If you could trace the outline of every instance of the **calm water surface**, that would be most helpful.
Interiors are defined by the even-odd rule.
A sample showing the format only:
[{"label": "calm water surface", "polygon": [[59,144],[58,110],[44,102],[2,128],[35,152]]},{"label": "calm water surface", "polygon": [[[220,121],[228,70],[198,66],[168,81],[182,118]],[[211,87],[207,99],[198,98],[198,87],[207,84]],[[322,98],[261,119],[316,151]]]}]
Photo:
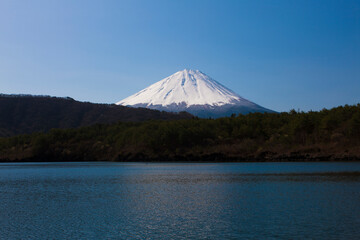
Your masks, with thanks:
[{"label": "calm water surface", "polygon": [[1,163],[0,168],[0,239],[360,239],[360,163],[260,163],[192,164],[98,163]]}]

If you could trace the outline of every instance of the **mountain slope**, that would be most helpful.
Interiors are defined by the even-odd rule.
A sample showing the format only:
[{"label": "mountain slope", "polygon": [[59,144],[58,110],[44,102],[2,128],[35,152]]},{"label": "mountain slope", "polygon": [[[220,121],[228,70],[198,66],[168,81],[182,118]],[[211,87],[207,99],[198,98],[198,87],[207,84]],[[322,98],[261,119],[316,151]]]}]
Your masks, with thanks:
[{"label": "mountain slope", "polygon": [[120,105],[136,107],[142,107],[173,112],[186,111],[200,117],[217,117],[228,116],[234,113],[265,112],[273,112],[254,103],[248,100],[243,98],[231,90],[222,85],[210,77],[198,70],[193,70],[185,69],[174,74],[146,88],[135,94],[116,103]]},{"label": "mountain slope", "polygon": [[178,114],[156,111],[142,108],[137,109],[111,104],[97,104],[86,102],[79,102],[69,98],[61,98],[45,96],[17,95],[8,95],[0,94],[0,136],[10,136],[18,134],[47,131],[53,128],[73,128],[92,125],[99,123],[112,123],[120,121],[126,122],[131,121],[160,120],[166,120],[185,119],[192,118],[191,114],[183,113]]}]

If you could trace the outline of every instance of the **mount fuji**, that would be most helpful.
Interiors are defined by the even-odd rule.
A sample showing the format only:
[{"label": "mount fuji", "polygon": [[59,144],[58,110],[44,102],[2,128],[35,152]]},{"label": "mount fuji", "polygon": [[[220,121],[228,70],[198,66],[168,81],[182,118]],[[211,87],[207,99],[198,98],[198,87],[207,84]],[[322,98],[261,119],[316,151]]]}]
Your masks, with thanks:
[{"label": "mount fuji", "polygon": [[172,112],[176,112],[185,111],[199,117],[211,117],[215,118],[229,116],[234,113],[237,114],[246,114],[252,112],[275,112],[256,104],[240,96],[205,74],[197,70],[185,69],[165,78],[158,82],[116,103],[117,105],[121,105],[135,107],[141,107]]}]

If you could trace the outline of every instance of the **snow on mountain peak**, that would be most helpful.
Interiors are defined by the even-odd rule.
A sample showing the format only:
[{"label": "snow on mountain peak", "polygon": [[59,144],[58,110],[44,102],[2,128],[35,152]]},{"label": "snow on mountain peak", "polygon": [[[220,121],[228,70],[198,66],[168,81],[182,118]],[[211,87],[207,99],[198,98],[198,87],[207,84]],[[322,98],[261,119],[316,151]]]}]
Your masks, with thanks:
[{"label": "snow on mountain peak", "polygon": [[137,105],[151,106],[158,105],[163,106],[174,105],[183,105],[187,106],[196,105],[200,105],[221,106],[227,104],[236,104],[249,105],[253,104],[219,83],[210,77],[198,70],[185,69],[163,79],[133,95],[118,102],[117,104],[120,105],[130,106]]}]

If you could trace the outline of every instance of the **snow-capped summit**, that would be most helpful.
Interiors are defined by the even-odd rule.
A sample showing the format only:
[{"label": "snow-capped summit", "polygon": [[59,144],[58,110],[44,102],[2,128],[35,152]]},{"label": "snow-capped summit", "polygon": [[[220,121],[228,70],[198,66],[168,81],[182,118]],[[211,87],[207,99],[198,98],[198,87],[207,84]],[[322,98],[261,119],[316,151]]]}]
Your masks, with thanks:
[{"label": "snow-capped summit", "polygon": [[172,104],[185,104],[186,106],[195,105],[203,105],[207,104],[213,106],[219,106],[243,99],[236,94],[211,78],[198,70],[184,69],[158,82],[135,94],[117,103],[117,104],[126,105],[147,104],[147,106],[156,105],[160,105],[164,106]]},{"label": "snow-capped summit", "polygon": [[243,98],[231,90],[227,88],[210,77],[198,70],[184,69],[144,89],[139,92],[120,101],[115,104],[136,107],[143,107],[160,110],[177,112],[180,111],[186,111],[200,117],[214,117],[227,116],[233,113],[266,112],[273,112]]}]

